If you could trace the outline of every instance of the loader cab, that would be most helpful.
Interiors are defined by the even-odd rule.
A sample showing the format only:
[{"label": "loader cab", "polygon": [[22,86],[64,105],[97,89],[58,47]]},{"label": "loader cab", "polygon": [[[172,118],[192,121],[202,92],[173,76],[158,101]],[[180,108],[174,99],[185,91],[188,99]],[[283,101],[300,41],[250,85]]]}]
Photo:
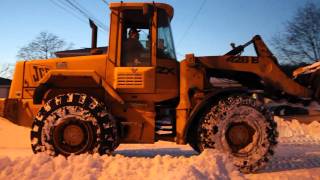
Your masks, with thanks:
[{"label": "loader cab", "polygon": [[122,17],[123,21],[122,26],[122,35],[121,48],[120,67],[147,67],[152,66],[151,51],[152,51],[151,42],[152,27],[151,26],[152,20],[149,16],[142,14],[144,13],[140,10],[133,9],[135,10],[122,10]]},{"label": "loader cab", "polygon": [[109,59],[108,72],[113,66],[113,73],[107,72],[108,81],[112,84],[114,89],[125,97],[135,94],[149,94],[149,96],[144,98],[154,101],[150,94],[167,94],[163,98],[158,96],[156,101],[165,100],[171,97],[176,97],[178,93],[178,87],[179,63],[177,62],[170,25],[171,20],[173,15],[173,11],[172,7],[166,4],[158,3],[120,3],[110,3],[111,15],[111,19],[108,57]]}]

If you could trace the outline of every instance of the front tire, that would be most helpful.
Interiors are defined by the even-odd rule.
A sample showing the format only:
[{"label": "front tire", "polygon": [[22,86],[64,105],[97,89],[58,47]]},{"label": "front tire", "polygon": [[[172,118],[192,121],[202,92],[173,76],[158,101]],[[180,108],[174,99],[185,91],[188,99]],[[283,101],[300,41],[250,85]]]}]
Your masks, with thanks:
[{"label": "front tire", "polygon": [[240,171],[246,173],[255,171],[264,166],[269,160],[271,155],[273,155],[275,145],[277,144],[276,138],[277,138],[276,124],[270,112],[264,107],[262,103],[257,100],[245,95],[241,95],[237,96],[232,96],[222,99],[212,106],[202,115],[197,132],[198,135],[197,140],[198,144],[197,148],[202,151],[206,148],[214,148],[225,153],[227,153],[234,165],[239,168]]},{"label": "front tire", "polygon": [[34,153],[42,152],[46,152],[51,155],[56,155],[61,154],[65,156],[68,156],[72,154],[93,153],[99,153],[101,154],[110,153],[119,145],[116,123],[107,109],[105,105],[94,98],[86,94],[74,93],[69,93],[67,94],[59,95],[48,101],[40,110],[34,120],[31,132],[31,137],[32,149]]}]

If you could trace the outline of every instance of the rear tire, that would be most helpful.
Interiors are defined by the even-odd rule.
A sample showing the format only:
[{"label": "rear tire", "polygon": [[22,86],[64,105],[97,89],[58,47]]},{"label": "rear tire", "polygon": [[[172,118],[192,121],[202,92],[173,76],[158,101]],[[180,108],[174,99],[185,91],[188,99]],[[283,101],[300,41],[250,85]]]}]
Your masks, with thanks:
[{"label": "rear tire", "polygon": [[197,138],[198,145],[196,150],[198,149],[202,151],[206,148],[214,148],[224,153],[227,153],[234,165],[239,168],[240,171],[245,173],[254,172],[265,165],[273,154],[275,146],[277,143],[276,139],[278,134],[276,130],[276,124],[270,112],[264,107],[262,103],[257,100],[245,95],[241,95],[237,96],[231,96],[223,99],[213,105],[202,115],[197,132],[198,137]]},{"label": "rear tire", "polygon": [[109,154],[119,145],[116,123],[104,104],[92,97],[85,94],[75,93],[67,93],[69,94],[58,95],[47,102],[40,110],[34,120],[31,132],[31,137],[32,149],[34,153],[42,152],[46,152],[51,155],[56,155],[60,154],[67,156],[73,154],[92,153]]}]

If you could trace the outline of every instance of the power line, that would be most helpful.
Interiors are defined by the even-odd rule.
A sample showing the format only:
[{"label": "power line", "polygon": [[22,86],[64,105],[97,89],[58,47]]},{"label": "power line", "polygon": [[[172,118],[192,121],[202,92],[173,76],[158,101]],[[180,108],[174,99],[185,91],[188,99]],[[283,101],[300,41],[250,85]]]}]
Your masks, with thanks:
[{"label": "power line", "polygon": [[205,3],[206,3],[206,0],[203,0],[198,10],[194,16],[193,17],[190,24],[189,25],[186,29],[178,42],[177,46],[177,48],[184,39],[193,25],[196,19],[200,13],[202,9],[203,8]]},{"label": "power line", "polygon": [[98,24],[96,25],[102,29],[102,30],[107,31],[107,29],[108,28],[104,27],[103,23],[102,23],[95,18],[91,15],[90,14],[90,13],[78,4],[73,1],[67,0],[64,1],[69,4],[69,7],[71,7],[75,10],[76,10],[82,14],[84,16],[89,19],[91,19]]},{"label": "power line", "polygon": [[101,0],[101,1],[109,6],[109,2],[105,0]]},{"label": "power line", "polygon": [[93,19],[96,23],[105,28],[105,24],[103,23],[99,20],[95,18],[93,14],[92,14],[77,2],[78,1],[72,0],[73,2],[74,3],[80,8],[84,11],[85,11],[87,15],[88,15],[90,19]]},{"label": "power line", "polygon": [[87,18],[92,19],[97,25],[98,26],[104,30],[106,31],[108,30],[104,27],[103,23],[100,22],[100,21],[93,17],[94,16],[90,14],[89,11],[88,11],[79,4],[72,0],[73,1],[67,0],[65,0],[68,4],[72,6],[75,10],[78,10],[81,14]]},{"label": "power line", "polygon": [[87,24],[87,22],[80,18],[77,14],[72,11],[69,10],[62,5],[57,2],[53,0],[50,0],[54,5],[62,9],[73,16],[74,17],[78,19],[78,20]]},{"label": "power line", "polygon": [[[53,4],[67,12],[82,22],[83,22],[86,24],[88,24],[87,19],[91,19],[96,23],[99,28],[100,26],[99,30],[103,30],[103,31],[107,32],[107,28],[98,20],[91,15],[89,11],[85,10],[80,4],[73,1],[73,3],[68,0],[64,1],[65,0],[60,0],[54,1],[56,0],[50,0]],[[84,16],[86,20],[84,20],[80,17],[83,16]],[[77,12],[79,13],[76,13]]]}]

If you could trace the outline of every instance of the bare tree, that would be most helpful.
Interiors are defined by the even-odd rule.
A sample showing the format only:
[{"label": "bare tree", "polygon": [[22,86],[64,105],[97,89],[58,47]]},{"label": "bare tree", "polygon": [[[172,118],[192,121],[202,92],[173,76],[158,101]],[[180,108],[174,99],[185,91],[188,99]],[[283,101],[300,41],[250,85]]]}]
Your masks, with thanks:
[{"label": "bare tree", "polygon": [[14,64],[0,64],[0,77],[10,79],[12,79],[13,72],[14,68]]},{"label": "bare tree", "polygon": [[280,59],[282,63],[298,64],[303,62],[307,63],[311,63],[319,60],[320,56],[320,9],[319,5],[309,2],[303,7],[298,9],[294,17],[285,24],[285,31],[276,35],[272,38],[272,44],[276,50],[276,54]]},{"label": "bare tree", "polygon": [[[51,33],[45,32],[41,32],[35,39],[25,46],[20,49],[17,56],[20,59],[26,60],[37,59],[46,59],[55,57],[55,56],[54,52],[65,49],[67,45],[65,41],[61,39],[57,36]],[[71,48],[72,44],[70,44],[67,48]]]}]

